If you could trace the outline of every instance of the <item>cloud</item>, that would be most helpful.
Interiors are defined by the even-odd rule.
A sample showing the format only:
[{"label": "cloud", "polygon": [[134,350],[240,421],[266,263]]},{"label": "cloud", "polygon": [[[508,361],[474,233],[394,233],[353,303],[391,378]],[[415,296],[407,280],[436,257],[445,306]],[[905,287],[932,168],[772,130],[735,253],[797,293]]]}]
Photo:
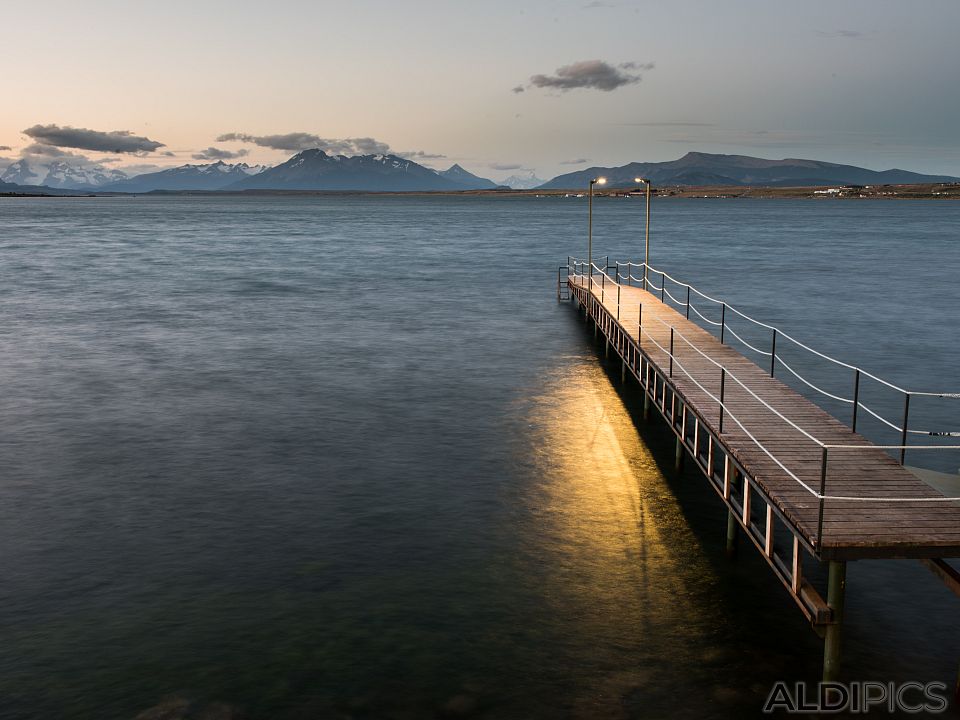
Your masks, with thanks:
[{"label": "cloud", "polygon": [[245,133],[234,133],[222,134],[216,138],[216,142],[230,142],[234,141],[254,144],[259,146],[277,150],[292,151],[299,151],[318,147],[325,141],[317,135],[301,132],[273,135],[257,136]]},{"label": "cloud", "polygon": [[3,145],[1,146],[0,147],[0,151],[11,151],[12,149],[12,147]]},{"label": "cloud", "polygon": [[844,29],[840,29],[832,32],[821,31],[817,31],[819,35],[826,37],[841,38],[845,38],[849,39],[863,37],[864,33],[859,31]]},{"label": "cloud", "polygon": [[368,137],[337,139],[324,138],[312,133],[300,132],[258,136],[245,133],[227,133],[217,137],[217,142],[228,142],[232,141],[248,143],[276,150],[295,152],[317,148],[335,154],[387,154],[391,151],[389,145]]},{"label": "cloud", "polygon": [[408,151],[393,151],[389,144],[370,137],[345,138],[339,139],[324,138],[315,134],[303,132],[259,136],[246,133],[233,132],[220,135],[215,139],[219,142],[243,142],[275,150],[294,152],[317,148],[332,154],[354,155],[393,154],[406,159],[420,160],[443,159],[445,155],[426,152],[422,150]]},{"label": "cloud", "polygon": [[48,146],[67,147],[99,152],[142,155],[156,150],[165,144],[140,136],[133,135],[130,131],[114,131],[106,132],[52,124],[50,125],[36,125],[21,131],[37,143]]},{"label": "cloud", "polygon": [[616,3],[607,2],[600,0],[594,0],[588,3],[583,6],[584,9],[590,9],[611,8],[616,7]]},{"label": "cloud", "polygon": [[575,165],[584,164],[590,162],[590,158],[578,158],[580,159],[563,160],[558,164],[565,165]]},{"label": "cloud", "polygon": [[574,89],[593,89],[609,92],[624,86],[639,83],[642,79],[642,72],[651,70],[655,67],[654,63],[625,62],[615,66],[601,60],[588,60],[577,62],[558,68],[555,75],[534,74],[529,80],[532,85],[539,88],[557,89],[564,92]]},{"label": "cloud", "polygon": [[524,167],[520,164],[512,163],[498,163],[494,162],[487,165],[492,169],[500,171],[508,171],[521,169]]},{"label": "cloud", "polygon": [[442,154],[428,153],[419,149],[418,151],[412,151],[400,152],[394,153],[398,156],[406,159],[419,160],[426,160],[443,159],[447,157],[446,155]]},{"label": "cloud", "polygon": [[53,158],[63,158],[67,157],[88,160],[87,157],[77,153],[66,151],[54,146],[34,143],[23,148],[20,152],[21,156],[37,156]]},{"label": "cloud", "polygon": [[518,85],[512,88],[512,92],[517,94],[525,92],[525,89],[523,85]]},{"label": "cloud", "polygon": [[647,127],[714,127],[714,123],[692,122],[679,122],[665,121],[663,122],[641,122],[613,123],[617,125]]},{"label": "cloud", "polygon": [[243,157],[249,154],[249,150],[243,149],[235,151],[225,150],[212,146],[191,155],[191,158],[199,160],[220,160],[233,159]]}]

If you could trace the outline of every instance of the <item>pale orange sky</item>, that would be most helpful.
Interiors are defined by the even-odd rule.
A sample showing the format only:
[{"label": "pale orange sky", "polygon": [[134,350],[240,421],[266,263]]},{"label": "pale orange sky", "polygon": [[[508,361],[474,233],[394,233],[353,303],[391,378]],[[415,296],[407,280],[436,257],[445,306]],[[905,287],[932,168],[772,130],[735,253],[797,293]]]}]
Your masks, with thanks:
[{"label": "pale orange sky", "polygon": [[[0,147],[0,158],[15,159],[31,141],[21,131],[38,124],[126,132],[162,143],[173,158],[156,153],[141,157],[74,150],[94,159],[119,159],[119,165],[177,165],[206,147],[249,151],[246,162],[275,164],[293,153],[248,144],[215,142],[218,135],[235,132],[263,135],[303,132],[330,139],[372,137],[396,151],[420,151],[445,157],[423,161],[438,168],[457,162],[480,175],[497,178],[527,169],[544,178],[589,165],[618,165],[634,160],[669,160],[693,150],[775,157],[806,157],[884,169],[892,167],[960,175],[960,149],[955,130],[960,104],[955,87],[960,68],[960,2],[931,0],[919,6],[875,0],[838,3],[588,2],[336,2],[132,2],[52,0],[43,4],[5,3],[2,10],[3,44],[8,71],[0,78]],[[593,88],[561,90],[531,86],[531,75],[555,76],[559,67],[594,58],[610,64],[655,63],[653,69],[622,72],[643,78],[610,91]]]}]

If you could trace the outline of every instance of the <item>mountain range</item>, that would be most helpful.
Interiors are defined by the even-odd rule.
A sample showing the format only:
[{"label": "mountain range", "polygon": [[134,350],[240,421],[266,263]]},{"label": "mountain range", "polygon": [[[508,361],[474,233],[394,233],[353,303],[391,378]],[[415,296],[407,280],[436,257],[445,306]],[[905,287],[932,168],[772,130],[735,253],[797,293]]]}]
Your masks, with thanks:
[{"label": "mountain range", "polygon": [[635,162],[616,167],[595,167],[561,175],[545,183],[532,173],[512,177],[500,184],[473,174],[456,164],[445,170],[435,170],[394,154],[332,155],[318,148],[301,151],[279,165],[268,167],[226,163],[192,164],[129,177],[121,171],[94,164],[76,166],[60,160],[41,164],[25,159],[10,164],[0,176],[0,192],[44,192],[44,187],[60,191],[143,193],[155,191],[355,191],[359,192],[460,191],[492,189],[506,186],[521,189],[583,190],[593,177],[606,176],[610,188],[636,187],[635,177],[649,177],[655,186],[685,185],[823,186],[841,184],[898,184],[959,182],[960,178],[938,175],[925,175],[897,169],[878,171],[822,161],[797,159],[771,160],[746,156],[690,152],[677,160],[665,162]]},{"label": "mountain range", "polygon": [[104,191],[132,193],[142,193],[160,190],[171,191],[195,190],[200,191],[217,191],[265,170],[263,166],[251,166],[244,163],[230,164],[220,161],[209,164],[189,164],[161,171],[143,174],[104,185],[100,189]]},{"label": "mountain range", "polygon": [[228,191],[264,189],[276,190],[365,191],[456,191],[491,188],[496,187],[493,182],[476,176],[455,165],[445,171],[435,171],[410,160],[391,154],[358,155],[354,156],[331,155],[320,149],[310,149],[298,153],[283,163],[223,187]]},{"label": "mountain range", "polygon": [[815,186],[841,184],[900,184],[958,182],[960,178],[936,175],[925,175],[897,169],[878,171],[822,161],[798,159],[771,160],[747,156],[689,152],[678,160],[657,163],[635,162],[617,167],[595,167],[558,176],[540,186],[539,189],[584,189],[591,179],[602,176],[607,178],[607,187],[636,187],[635,178],[642,177],[650,179],[654,185],[743,185],[768,186]]},{"label": "mountain range", "polygon": [[105,167],[97,164],[80,166],[59,160],[42,164],[32,162],[24,158],[9,165],[0,176],[0,182],[26,186],[45,186],[51,188],[78,190],[88,190],[97,189],[114,182],[126,179],[127,175],[122,171]]}]

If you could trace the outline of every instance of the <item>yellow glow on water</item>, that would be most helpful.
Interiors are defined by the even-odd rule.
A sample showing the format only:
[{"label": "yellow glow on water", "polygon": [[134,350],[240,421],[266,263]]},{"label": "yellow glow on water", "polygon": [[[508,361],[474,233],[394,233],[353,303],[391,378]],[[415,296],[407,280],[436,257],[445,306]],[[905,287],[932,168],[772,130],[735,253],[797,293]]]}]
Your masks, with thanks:
[{"label": "yellow glow on water", "polygon": [[[615,696],[646,683],[651,667],[680,662],[687,648],[702,648],[707,625],[719,621],[709,599],[714,576],[674,494],[639,433],[629,412],[605,373],[593,363],[575,362],[562,376],[545,383],[543,393],[533,399],[529,410],[537,482],[526,499],[535,518],[527,551],[545,565],[543,597],[546,610],[577,629],[577,637],[590,638],[594,655],[627,651],[633,660],[648,658],[650,667],[637,666],[611,673],[598,669],[597,686],[586,693],[585,702]],[[667,635],[678,644],[665,659],[664,648],[653,648]]]}]

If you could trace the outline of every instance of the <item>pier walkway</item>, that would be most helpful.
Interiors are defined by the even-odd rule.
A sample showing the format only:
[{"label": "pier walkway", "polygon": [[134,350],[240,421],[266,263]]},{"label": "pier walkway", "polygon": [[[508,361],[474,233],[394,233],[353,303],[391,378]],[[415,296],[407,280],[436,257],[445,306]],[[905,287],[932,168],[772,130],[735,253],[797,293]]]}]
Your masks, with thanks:
[{"label": "pier walkway", "polygon": [[[808,618],[826,638],[824,677],[834,679],[838,662],[846,561],[873,558],[912,558],[926,560],[942,576],[960,587],[957,571],[942,559],[960,557],[960,498],[946,497],[903,466],[910,396],[925,393],[906,393],[902,432],[903,443],[878,447],[776,377],[776,372],[795,371],[776,353],[777,329],[769,325],[773,342],[763,354],[771,359],[768,367],[760,367],[729,345],[731,329],[723,317],[731,308],[723,304],[719,323],[700,317],[718,328],[716,336],[688,318],[693,310],[689,284],[685,296],[666,303],[665,274],[630,263],[605,268],[573,260],[559,273],[558,295],[572,299],[593,324],[595,333],[621,361],[622,379],[631,374],[644,390],[644,416],[654,407],[665,419],[677,437],[677,462],[685,456],[694,461],[729,509],[728,540],[743,532],[755,545]],[[803,577],[804,559],[829,562],[827,599]],[[858,410],[882,418],[858,400],[861,371],[857,369],[853,403],[853,425]]]}]

